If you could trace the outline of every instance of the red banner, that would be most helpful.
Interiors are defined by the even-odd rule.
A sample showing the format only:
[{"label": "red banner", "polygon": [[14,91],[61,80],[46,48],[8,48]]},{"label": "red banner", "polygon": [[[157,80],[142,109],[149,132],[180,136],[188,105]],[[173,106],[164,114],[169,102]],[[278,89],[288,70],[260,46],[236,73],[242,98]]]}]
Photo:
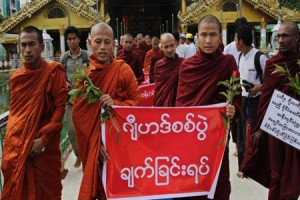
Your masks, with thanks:
[{"label": "red banner", "polygon": [[139,86],[140,91],[142,95],[142,102],[141,106],[153,106],[154,94],[155,87],[155,83],[151,84],[150,84]]},{"label": "red banner", "polygon": [[150,83],[150,80],[149,73],[144,73],[144,81],[139,85],[143,86],[141,85],[146,85]]},{"label": "red banner", "polygon": [[109,152],[110,158],[104,165],[103,176],[103,183],[106,193],[108,199],[152,199],[208,195],[209,198],[213,198],[223,155],[225,148],[224,140],[226,135],[226,129],[222,117],[221,112],[225,113],[225,104],[220,104],[216,105],[203,107],[162,108],[152,107],[114,107],[112,112],[116,115],[114,118],[120,130],[118,143],[116,139],[117,135],[111,119],[102,125],[102,136],[103,142]]}]

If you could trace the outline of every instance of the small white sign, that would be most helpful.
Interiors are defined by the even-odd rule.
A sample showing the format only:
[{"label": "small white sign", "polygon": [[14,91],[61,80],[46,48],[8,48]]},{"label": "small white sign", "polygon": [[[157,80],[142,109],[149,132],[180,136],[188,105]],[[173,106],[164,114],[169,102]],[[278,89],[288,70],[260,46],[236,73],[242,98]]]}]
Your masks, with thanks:
[{"label": "small white sign", "polygon": [[266,113],[260,128],[273,136],[294,147],[300,150],[300,102],[297,100],[277,90],[275,90],[273,94]]}]

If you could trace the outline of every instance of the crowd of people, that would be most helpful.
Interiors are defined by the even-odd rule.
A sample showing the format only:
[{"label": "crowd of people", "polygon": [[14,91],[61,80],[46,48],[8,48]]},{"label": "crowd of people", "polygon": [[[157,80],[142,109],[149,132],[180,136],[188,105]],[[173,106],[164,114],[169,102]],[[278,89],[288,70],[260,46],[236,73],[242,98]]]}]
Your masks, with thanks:
[{"label": "crowd of people", "polygon": [[[300,71],[296,61],[300,59],[299,46],[299,28],[294,22],[283,22],[278,31],[279,54],[269,58],[254,47],[251,28],[244,17],[236,20],[235,41],[223,49],[221,24],[214,15],[203,16],[198,24],[197,45],[193,43],[194,36],[190,33],[164,33],[157,37],[143,36],[142,32],[134,36],[128,33],[121,36],[117,51],[115,51],[115,41],[113,28],[104,23],[97,23],[91,29],[88,44],[92,55],[79,47],[80,33],[76,27],[69,27],[64,31],[69,50],[62,55],[60,62],[47,63],[41,56],[44,46],[41,32],[33,26],[25,27],[20,34],[20,48],[24,57],[24,67],[13,74],[10,81],[11,90],[10,111],[3,153],[2,169],[4,177],[4,184],[1,200],[40,200],[44,199],[51,200],[61,199],[61,168],[59,142],[63,116],[66,110],[68,133],[77,160],[74,166],[79,167],[82,163],[83,175],[78,200],[106,199],[101,179],[103,163],[109,159],[109,153],[102,143],[100,133],[101,120],[99,114],[102,108],[108,108],[114,105],[123,106],[141,106],[142,97],[138,87],[144,80],[145,74],[150,73],[150,82],[155,83],[154,107],[179,107],[207,105],[226,102],[226,98],[219,93],[226,89],[217,82],[230,79],[234,70],[238,71],[242,83],[246,83],[241,89],[241,94],[235,98],[232,104],[226,103],[226,114],[232,121],[232,137],[237,146],[237,153],[239,161],[239,170],[236,174],[241,178],[250,177],[269,189],[269,200],[297,200],[300,194],[300,151],[259,129],[274,89],[279,90],[299,100],[288,85],[286,76],[271,73],[275,70],[274,64],[286,65],[293,76]],[[90,104],[83,98],[78,99],[71,103],[67,103],[67,92],[76,86],[70,75],[76,72],[75,66],[83,67],[84,63],[93,67],[89,72],[89,76],[95,86],[103,92],[98,103]],[[231,188],[229,176],[229,152],[226,146],[221,166],[214,199],[219,200],[230,199]],[[180,198],[183,199],[208,199],[204,196]]]}]

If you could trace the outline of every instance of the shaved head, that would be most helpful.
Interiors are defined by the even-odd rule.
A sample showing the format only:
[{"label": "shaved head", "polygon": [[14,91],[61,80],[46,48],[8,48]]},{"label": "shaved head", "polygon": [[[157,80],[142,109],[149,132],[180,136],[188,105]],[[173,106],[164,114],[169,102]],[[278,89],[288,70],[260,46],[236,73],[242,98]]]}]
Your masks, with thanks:
[{"label": "shaved head", "polygon": [[165,57],[170,58],[175,58],[176,50],[176,45],[175,41],[176,41],[174,37],[171,33],[165,33],[163,34],[162,34],[160,38],[161,40],[161,48],[164,53]]},{"label": "shaved head", "polygon": [[123,38],[127,37],[128,38],[129,37],[133,39],[133,37],[130,33],[126,33],[123,37]]},{"label": "shaved head", "polygon": [[88,41],[89,45],[91,48],[93,57],[99,63],[109,65],[111,62],[111,57],[113,56],[113,52],[115,45],[115,43],[113,31],[111,27],[105,23],[96,23],[91,29],[91,37]]},{"label": "shaved head", "polygon": [[175,39],[173,35],[170,33],[163,33],[160,37],[161,43],[162,43],[166,40],[172,40],[173,39],[174,40]]},{"label": "shaved head", "polygon": [[220,33],[221,33],[222,29],[221,28],[221,24],[220,22],[215,16],[211,15],[207,15],[201,18],[199,23],[198,26],[198,30],[199,30],[201,25],[204,23],[211,23],[216,24]]},{"label": "shaved head", "polygon": [[113,39],[114,39],[114,34],[112,29],[108,24],[101,22],[102,23],[98,23],[94,25],[91,29],[91,38],[92,38],[98,33],[96,32],[103,31],[107,31],[109,36]]},{"label": "shaved head", "polygon": [[159,40],[159,38],[155,36],[152,38],[152,42],[158,42]]},{"label": "shaved head", "polygon": [[279,48],[280,52],[285,53],[297,53],[298,51],[298,44],[300,35],[299,34],[299,29],[296,23],[292,22],[285,22],[280,25],[280,26],[277,33]]},{"label": "shaved head", "polygon": [[294,22],[285,22],[280,25],[282,26],[289,26],[290,27],[290,31],[294,34],[299,34],[299,29],[298,25]]},{"label": "shaved head", "polygon": [[154,50],[158,50],[159,48],[159,38],[155,36],[152,38],[152,47]]}]

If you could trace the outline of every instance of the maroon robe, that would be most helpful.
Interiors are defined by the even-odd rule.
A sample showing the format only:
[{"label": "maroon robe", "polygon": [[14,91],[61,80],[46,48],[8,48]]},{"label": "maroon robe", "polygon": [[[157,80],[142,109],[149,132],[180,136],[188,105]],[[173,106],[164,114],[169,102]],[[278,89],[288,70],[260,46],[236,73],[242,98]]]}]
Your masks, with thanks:
[{"label": "maroon robe", "polygon": [[142,61],[143,64],[144,62],[145,56],[148,50],[150,50],[151,48],[149,49],[149,46],[144,42],[140,45],[136,44],[138,45],[136,45],[134,50],[136,50],[134,51],[138,54]]},{"label": "maroon robe", "polygon": [[155,85],[154,102],[154,106],[161,107],[174,107],[176,102],[176,97],[178,82],[179,69],[180,65],[184,59],[183,58],[179,58],[177,54],[176,54],[175,58],[169,58],[165,57],[156,62],[154,69],[155,73]]},{"label": "maroon robe", "polygon": [[[218,84],[219,81],[229,80],[233,70],[237,70],[237,66],[233,56],[231,55],[223,55],[219,48],[215,55],[207,55],[200,50],[193,56],[183,61],[180,67],[179,74],[177,97],[176,102],[176,106],[199,106],[219,103],[226,102],[226,97],[218,93],[227,90],[224,86]],[[226,146],[218,180],[214,199],[219,200],[229,200],[231,189],[229,177],[229,153],[228,146]],[[240,114],[241,96],[237,96],[233,103],[236,109],[236,116]],[[208,198],[204,196],[199,197],[191,197],[185,199],[192,199],[199,200]]]},{"label": "maroon robe", "polygon": [[135,52],[131,50],[132,51],[126,51],[123,49],[122,48],[120,55],[115,59],[121,59],[125,61],[131,68],[134,73],[137,80],[139,84],[144,81],[144,74],[142,69],[143,67],[143,65],[140,58],[139,57]]},{"label": "maroon robe", "polygon": [[121,54],[123,50],[123,46],[121,44],[119,47],[118,45],[117,52],[116,58],[117,57]]},{"label": "maroon robe", "polygon": [[[297,200],[300,194],[300,151],[295,148],[264,132],[263,137],[264,142],[261,148],[266,151],[260,151],[260,155],[254,154],[246,150],[244,160],[242,166],[244,170],[249,170],[245,173],[252,172],[252,175],[256,173],[257,169],[259,169],[261,175],[265,174],[267,175],[265,179],[271,176],[271,180],[266,180],[270,182],[269,199],[272,200],[282,199]],[[279,53],[268,60],[266,64],[264,79],[260,101],[257,119],[257,125],[254,131],[260,130],[259,129],[265,114],[274,90],[276,89],[297,99],[300,100],[300,97],[296,97],[294,93],[290,87],[285,84],[287,84],[287,80],[286,76],[281,75],[278,73],[272,74],[275,69],[274,63],[283,66],[287,66],[287,67],[294,78],[297,71],[299,74],[299,66],[296,61],[300,60],[300,53],[295,53],[288,55],[281,53]],[[267,157],[262,157],[265,155],[269,155],[270,163],[265,162],[268,161]],[[266,166],[270,166],[271,170],[271,175],[268,168],[263,168]],[[253,172],[248,165],[252,166]],[[257,157],[257,160],[256,160],[251,157]],[[265,161],[262,166],[262,161]],[[268,141],[269,144],[265,143]]]},{"label": "maroon robe", "polygon": [[156,82],[155,81],[154,74],[154,67],[157,61],[163,58],[164,56],[163,52],[153,57],[150,64],[149,78],[149,82],[152,83]]}]

